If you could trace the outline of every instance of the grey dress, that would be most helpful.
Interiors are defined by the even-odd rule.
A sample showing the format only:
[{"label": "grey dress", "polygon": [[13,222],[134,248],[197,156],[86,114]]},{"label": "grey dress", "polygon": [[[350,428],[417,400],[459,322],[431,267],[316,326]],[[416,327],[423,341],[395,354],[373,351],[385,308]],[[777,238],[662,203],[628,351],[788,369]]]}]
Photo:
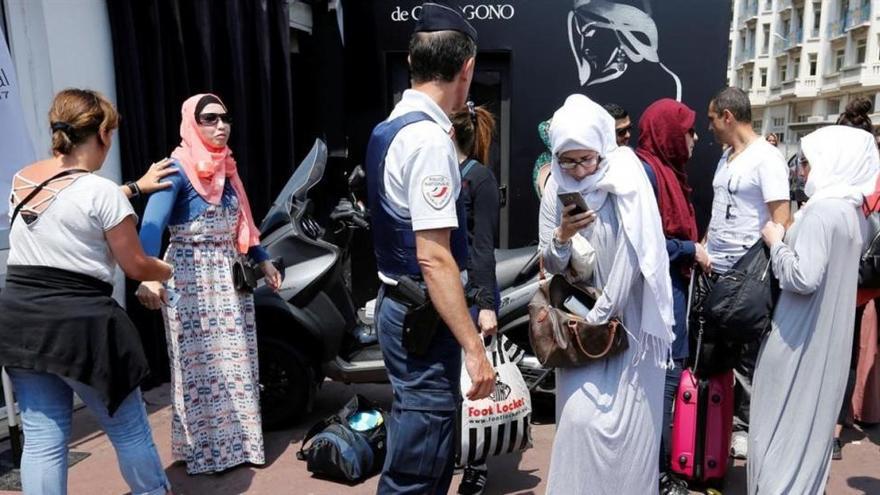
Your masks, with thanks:
[{"label": "grey dress", "polygon": [[[609,194],[597,213],[596,222],[580,232],[595,248],[597,256],[591,285],[603,289],[605,296],[597,302],[596,323],[618,315],[629,330],[630,348],[622,354],[582,367],[557,370],[556,431],[552,451],[547,493],[565,495],[644,495],[658,492],[658,463],[663,406],[662,401],[665,373],[651,358],[655,351],[647,348],[654,339],[647,339],[641,330],[641,299],[643,279],[636,253],[626,237],[618,219],[613,195]],[[551,242],[554,230],[560,223],[560,204],[557,198],[557,186],[551,175],[542,199],[540,218],[540,247],[549,273],[560,273],[569,265],[570,249],[560,249]]]},{"label": "grey dress", "polygon": [[823,493],[829,471],[834,427],[843,398],[851,356],[859,262],[865,223],[860,211],[846,200],[826,199],[806,206],[789,231],[784,242],[776,243],[771,250],[773,270],[779,281],[782,292],[774,314],[771,333],[765,340],[757,362],[751,406],[752,410],[749,440],[748,485],[749,494],[779,495],[784,494],[810,495]]}]

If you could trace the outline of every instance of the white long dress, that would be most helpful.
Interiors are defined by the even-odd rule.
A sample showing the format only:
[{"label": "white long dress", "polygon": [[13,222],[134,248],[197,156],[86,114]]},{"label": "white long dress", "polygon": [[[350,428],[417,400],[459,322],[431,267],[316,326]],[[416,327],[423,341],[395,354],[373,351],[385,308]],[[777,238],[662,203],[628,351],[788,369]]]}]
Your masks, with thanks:
[{"label": "white long dress", "polygon": [[[642,339],[640,302],[644,280],[639,270],[636,254],[621,229],[615,209],[613,195],[609,195],[597,212],[597,221],[580,233],[595,247],[597,258],[592,285],[604,290],[610,299],[610,306],[603,308],[607,316],[618,315],[629,330],[630,349],[619,355],[584,367],[557,370],[556,433],[553,445],[547,493],[562,495],[588,494],[639,495],[658,493],[658,462],[662,420],[665,371],[653,360],[654,350],[645,348],[652,339]],[[561,273],[568,264],[569,252],[556,249],[550,241],[554,229],[560,223],[555,183],[551,179],[548,183],[541,209],[540,230],[546,270],[552,273]]]},{"label": "white long dress", "polygon": [[860,211],[843,199],[825,199],[808,206],[787,234],[785,242],[774,245],[771,251],[773,270],[779,280],[782,292],[774,314],[771,332],[765,340],[757,362],[753,385],[751,422],[749,435],[748,492],[753,495],[811,495],[823,493],[829,472],[834,428],[845,390],[851,356],[859,261],[865,224]]}]

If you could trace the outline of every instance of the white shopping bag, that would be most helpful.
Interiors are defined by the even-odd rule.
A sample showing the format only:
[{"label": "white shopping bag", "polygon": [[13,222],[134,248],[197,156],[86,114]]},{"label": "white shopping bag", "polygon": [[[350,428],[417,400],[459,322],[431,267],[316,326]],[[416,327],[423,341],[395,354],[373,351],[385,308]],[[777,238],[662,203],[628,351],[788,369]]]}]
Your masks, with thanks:
[{"label": "white shopping bag", "polygon": [[[530,393],[516,362],[522,359],[523,351],[502,335],[492,338],[487,348],[487,356],[496,371],[495,391],[487,398],[474,401],[464,399],[459,417],[460,429],[460,440],[456,457],[458,466],[484,463],[488,457],[523,451],[531,447],[530,420],[532,409]],[[471,386],[471,380],[463,364],[461,375],[461,391],[463,398]]]}]

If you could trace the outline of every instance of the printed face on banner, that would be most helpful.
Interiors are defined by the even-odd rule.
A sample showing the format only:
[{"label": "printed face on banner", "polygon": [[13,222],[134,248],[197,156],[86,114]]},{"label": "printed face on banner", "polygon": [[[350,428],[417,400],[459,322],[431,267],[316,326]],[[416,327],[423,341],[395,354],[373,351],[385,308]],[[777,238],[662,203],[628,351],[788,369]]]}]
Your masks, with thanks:
[{"label": "printed face on banner", "polygon": [[629,0],[642,8],[621,2],[613,2],[606,0],[574,0],[572,11],[568,14],[568,32],[569,42],[575,62],[580,83],[582,87],[603,84],[621,77],[633,64],[644,63],[656,63],[675,80],[677,90],[676,99],[681,100],[681,86],[678,76],[662,64],[659,57],[659,34],[655,23],[649,14],[651,9],[650,0]]}]

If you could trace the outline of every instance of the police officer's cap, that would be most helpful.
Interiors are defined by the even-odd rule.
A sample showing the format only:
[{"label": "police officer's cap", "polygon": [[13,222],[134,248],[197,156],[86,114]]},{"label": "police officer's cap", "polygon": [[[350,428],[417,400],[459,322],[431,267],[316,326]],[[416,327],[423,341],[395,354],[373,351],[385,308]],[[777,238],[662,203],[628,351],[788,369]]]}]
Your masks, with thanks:
[{"label": "police officer's cap", "polygon": [[460,10],[445,3],[433,2],[425,2],[422,6],[420,17],[415,27],[414,32],[430,32],[451,30],[459,32],[469,36],[475,43],[477,40],[477,32],[473,26],[464,18]]}]

